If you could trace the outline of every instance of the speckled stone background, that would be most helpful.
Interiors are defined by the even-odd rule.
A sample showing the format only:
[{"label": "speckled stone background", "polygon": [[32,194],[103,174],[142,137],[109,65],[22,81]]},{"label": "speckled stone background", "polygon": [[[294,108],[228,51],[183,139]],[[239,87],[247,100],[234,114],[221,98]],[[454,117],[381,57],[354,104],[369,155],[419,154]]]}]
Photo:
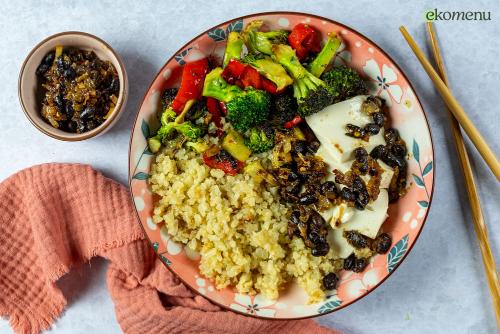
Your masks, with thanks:
[{"label": "speckled stone background", "polygon": [[[384,284],[362,300],[333,314],[318,318],[319,323],[350,333],[493,333],[497,331],[478,246],[472,225],[467,200],[442,101],[398,31],[399,25],[405,24],[421,46],[425,43],[424,11],[428,9],[491,11],[491,22],[437,22],[436,26],[441,42],[453,90],[464,108],[496,153],[500,157],[499,118],[500,63],[498,59],[500,46],[500,1],[495,1],[333,1],[320,0],[182,1],[13,1],[1,0],[0,9],[0,179],[31,165],[47,162],[76,162],[89,164],[125,184],[127,179],[128,143],[133,120],[143,95],[156,72],[177,49],[197,34],[218,23],[238,16],[261,11],[284,10],[308,12],[325,16],[353,27],[377,43],[390,54],[408,75],[423,103],[431,124],[435,146],[436,184],[431,212],[418,242],[403,264]],[[79,143],[67,143],[54,140],[38,132],[23,115],[17,97],[18,72],[25,56],[33,46],[48,35],[65,30],[80,30],[96,34],[110,43],[123,58],[128,71],[130,83],[130,97],[125,115],[111,131],[99,138]],[[121,333],[105,283],[106,262],[95,260],[76,270],[58,282],[68,299],[68,309],[50,333]],[[474,150],[469,144],[494,253],[498,264],[500,259],[500,186]],[[0,319],[0,333],[12,333],[7,322]]]}]

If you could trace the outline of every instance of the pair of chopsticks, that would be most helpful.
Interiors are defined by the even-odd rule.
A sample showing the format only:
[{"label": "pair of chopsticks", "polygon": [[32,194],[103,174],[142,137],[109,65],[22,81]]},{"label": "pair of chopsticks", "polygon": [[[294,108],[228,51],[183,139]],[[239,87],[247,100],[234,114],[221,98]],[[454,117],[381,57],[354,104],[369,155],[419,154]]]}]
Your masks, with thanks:
[{"label": "pair of chopsticks", "polygon": [[500,179],[500,166],[496,157],[452,94],[448,87],[448,80],[440,50],[432,23],[428,22],[427,27],[435,61],[439,74],[434,69],[423,53],[404,27],[400,27],[401,32],[440,93],[448,107],[448,113],[453,136],[465,182],[472,213],[473,222],[475,230],[479,243],[488,283],[491,294],[497,322],[497,325],[500,331],[500,284],[494,258],[490,247],[487,230],[481,208],[480,199],[476,187],[469,159],[460,128],[459,123],[465,131],[499,181]]}]

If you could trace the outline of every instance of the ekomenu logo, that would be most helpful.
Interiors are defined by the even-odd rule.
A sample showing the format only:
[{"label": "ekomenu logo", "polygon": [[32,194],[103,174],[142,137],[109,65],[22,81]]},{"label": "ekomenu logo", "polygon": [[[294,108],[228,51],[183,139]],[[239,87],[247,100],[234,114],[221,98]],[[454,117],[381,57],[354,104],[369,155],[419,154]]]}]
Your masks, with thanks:
[{"label": "ekomenu logo", "polygon": [[442,11],[436,8],[424,11],[425,20],[428,21],[487,21],[491,20],[491,12],[487,11]]}]

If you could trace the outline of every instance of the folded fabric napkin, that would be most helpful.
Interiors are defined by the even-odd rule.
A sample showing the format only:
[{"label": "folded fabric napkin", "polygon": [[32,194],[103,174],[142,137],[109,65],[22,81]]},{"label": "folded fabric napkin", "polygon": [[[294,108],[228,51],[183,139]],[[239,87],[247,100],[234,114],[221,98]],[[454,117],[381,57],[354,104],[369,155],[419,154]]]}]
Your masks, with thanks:
[{"label": "folded fabric napkin", "polygon": [[242,316],[221,309],[187,288],[159,261],[146,240],[135,216],[129,194],[125,187],[105,177],[88,166],[76,164],[45,164],[26,169],[0,183],[0,315],[8,317],[13,330],[20,333],[38,333],[49,328],[64,309],[67,301],[54,282],[74,267],[98,255],[110,261],[107,277],[108,288],[115,305],[116,316],[124,333],[337,333],[318,325],[311,320],[291,321],[279,321],[263,320]]}]

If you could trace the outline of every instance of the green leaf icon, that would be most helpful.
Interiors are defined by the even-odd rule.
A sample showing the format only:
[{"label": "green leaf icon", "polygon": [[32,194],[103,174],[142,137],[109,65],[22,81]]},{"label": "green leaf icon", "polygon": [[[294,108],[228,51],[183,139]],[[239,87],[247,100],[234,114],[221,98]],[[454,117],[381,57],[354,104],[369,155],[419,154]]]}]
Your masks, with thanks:
[{"label": "green leaf icon", "polygon": [[418,204],[423,208],[427,208],[429,204],[427,201],[418,201]]},{"label": "green leaf icon", "polygon": [[401,260],[407,249],[409,236],[407,235],[406,235],[401,239],[392,247],[387,256],[387,270],[390,274]]},{"label": "green leaf icon", "polygon": [[414,174],[412,174],[414,180],[417,185],[418,186],[422,188],[426,187],[425,186],[425,185],[422,179],[418,176]]},{"label": "green leaf icon", "polygon": [[148,123],[143,119],[141,125],[141,130],[144,137],[146,139],[150,137],[150,131]]},{"label": "green leaf icon", "polygon": [[318,311],[316,312],[320,313],[320,314],[329,312],[338,307],[342,304],[342,302],[336,295],[335,297],[334,295],[333,300],[329,300],[319,307]]},{"label": "green leaf icon", "polygon": [[242,31],[243,27],[243,20],[236,20],[238,21],[234,21],[229,24],[226,30],[227,35],[228,34],[233,31],[240,32]]},{"label": "green leaf icon", "polygon": [[140,172],[136,173],[133,177],[133,179],[142,180],[146,180],[151,176],[148,174],[143,172]]},{"label": "green leaf icon", "polygon": [[183,59],[188,53],[188,52],[193,48],[189,47],[178,54],[174,57],[177,62],[181,65],[184,65],[185,63],[184,59]]},{"label": "green leaf icon", "polygon": [[155,252],[157,252],[159,247],[159,243],[158,242],[154,242],[153,244],[152,242],[152,246]]},{"label": "green leaf icon", "polygon": [[413,154],[414,157],[417,162],[420,162],[419,147],[418,143],[417,143],[414,138],[413,142],[413,146],[412,150]]},{"label": "green leaf icon", "polygon": [[431,160],[424,168],[422,174],[423,176],[427,175],[432,169],[433,167],[433,163]]},{"label": "green leaf icon", "polygon": [[208,36],[217,42],[220,41],[224,41],[226,38],[226,33],[223,29],[219,28],[217,28],[213,30],[208,32]]}]

